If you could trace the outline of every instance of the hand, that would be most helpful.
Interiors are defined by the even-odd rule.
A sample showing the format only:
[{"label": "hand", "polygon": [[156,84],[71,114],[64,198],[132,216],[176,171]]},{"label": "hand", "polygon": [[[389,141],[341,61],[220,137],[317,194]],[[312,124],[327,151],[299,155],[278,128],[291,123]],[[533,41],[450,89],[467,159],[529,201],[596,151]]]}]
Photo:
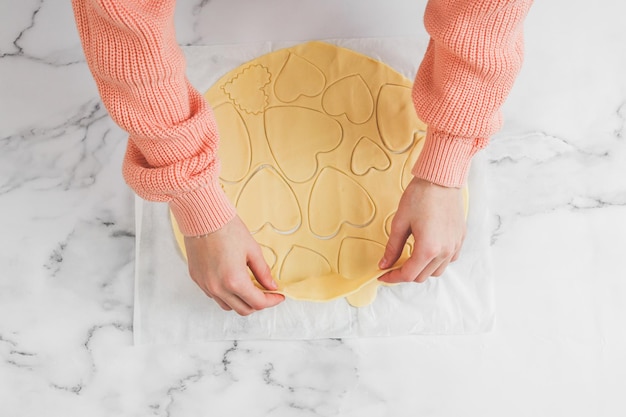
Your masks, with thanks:
[{"label": "hand", "polygon": [[461,189],[444,187],[414,177],[402,195],[397,211],[392,222],[390,236],[382,259],[379,264],[380,269],[389,268],[398,260],[408,237],[412,234],[415,241],[411,257],[398,269],[388,272],[379,279],[387,283],[409,282],[414,281],[422,284],[429,276],[440,276],[449,264],[457,259],[464,239],[466,230],[462,191]]},{"label": "hand", "polygon": [[278,287],[272,278],[269,267],[263,257],[261,249],[239,217],[237,216],[222,228],[206,236],[200,237],[185,237],[185,243],[188,260],[189,272],[191,277],[202,290],[225,310],[234,310],[239,314],[245,316],[259,310],[277,305],[285,299],[282,295],[265,293],[254,285],[248,271],[248,267],[258,282],[265,288],[269,290],[274,290]]}]

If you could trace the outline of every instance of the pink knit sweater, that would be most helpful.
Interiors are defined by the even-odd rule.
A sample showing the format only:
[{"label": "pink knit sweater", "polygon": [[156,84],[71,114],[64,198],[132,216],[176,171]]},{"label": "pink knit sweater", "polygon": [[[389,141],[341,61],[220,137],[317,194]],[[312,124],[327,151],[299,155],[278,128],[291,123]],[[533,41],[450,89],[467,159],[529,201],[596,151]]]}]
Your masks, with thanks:
[{"label": "pink knit sweater", "polygon": [[[224,194],[218,182],[219,161],[216,155],[219,139],[211,107],[186,79],[184,57],[176,42],[174,30],[174,0],[73,0],[73,7],[85,55],[104,103],[114,121],[130,134],[123,167],[124,178],[137,194],[148,200],[168,202],[185,236],[202,235],[219,229],[235,215],[235,210]],[[522,23],[533,0],[429,0],[424,18],[431,40],[416,77],[413,90],[413,99],[418,116],[429,125],[425,146],[413,170],[415,176],[446,186],[459,187],[464,183],[472,156],[487,144],[489,138],[501,125],[499,109],[511,88],[522,62],[523,48]]]}]

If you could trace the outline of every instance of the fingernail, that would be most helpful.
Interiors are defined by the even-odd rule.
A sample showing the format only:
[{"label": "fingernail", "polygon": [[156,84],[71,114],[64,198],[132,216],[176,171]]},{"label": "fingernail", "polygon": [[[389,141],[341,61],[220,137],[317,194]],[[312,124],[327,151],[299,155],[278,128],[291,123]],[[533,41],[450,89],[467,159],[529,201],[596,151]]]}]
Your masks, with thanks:
[{"label": "fingernail", "polygon": [[274,290],[278,289],[278,285],[277,284],[273,279],[270,283],[272,291],[273,290]]},{"label": "fingernail", "polygon": [[382,258],[379,262],[378,266],[379,266],[380,269],[384,269],[386,265],[387,262],[385,258]]}]

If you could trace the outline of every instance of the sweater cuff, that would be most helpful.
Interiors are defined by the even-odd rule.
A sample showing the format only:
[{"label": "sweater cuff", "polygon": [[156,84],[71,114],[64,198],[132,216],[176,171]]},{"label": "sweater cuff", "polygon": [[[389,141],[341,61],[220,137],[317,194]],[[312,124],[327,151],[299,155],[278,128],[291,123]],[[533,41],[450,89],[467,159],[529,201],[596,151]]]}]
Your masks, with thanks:
[{"label": "sweater cuff", "polygon": [[411,172],[414,176],[442,186],[459,188],[463,186],[466,182],[471,160],[475,153],[486,145],[486,139],[477,139],[457,137],[444,132],[436,131],[432,131],[429,129],[426,136],[424,146]]},{"label": "sweater cuff", "polygon": [[236,210],[226,196],[217,180],[207,186],[176,197],[169,202],[169,206],[178,224],[181,233],[185,236],[199,236],[211,233],[221,228],[227,223],[234,218],[236,214]]}]

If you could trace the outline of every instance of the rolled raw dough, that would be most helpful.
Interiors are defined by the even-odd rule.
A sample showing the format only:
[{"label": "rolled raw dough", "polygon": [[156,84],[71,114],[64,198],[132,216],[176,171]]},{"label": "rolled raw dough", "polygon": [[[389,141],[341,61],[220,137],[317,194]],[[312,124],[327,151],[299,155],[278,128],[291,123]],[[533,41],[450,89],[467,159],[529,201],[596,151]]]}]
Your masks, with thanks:
[{"label": "rolled raw dough", "polygon": [[[260,245],[279,287],[277,292],[294,299],[312,301],[328,301],[345,296],[352,306],[363,306],[373,302],[381,282],[376,279],[386,272],[376,266],[383,254],[393,216],[402,193],[412,177],[410,171],[422,148],[426,125],[417,118],[412,103],[410,81],[385,64],[347,49],[320,42],[311,42],[264,55],[235,69],[224,76],[206,92],[205,97],[213,107],[221,138],[219,153],[222,165],[220,179],[225,192],[235,205],[240,216]],[[172,216],[173,230],[181,252],[185,256],[184,240]],[[410,256],[412,240],[408,241],[401,258],[392,269],[400,266]]]}]

